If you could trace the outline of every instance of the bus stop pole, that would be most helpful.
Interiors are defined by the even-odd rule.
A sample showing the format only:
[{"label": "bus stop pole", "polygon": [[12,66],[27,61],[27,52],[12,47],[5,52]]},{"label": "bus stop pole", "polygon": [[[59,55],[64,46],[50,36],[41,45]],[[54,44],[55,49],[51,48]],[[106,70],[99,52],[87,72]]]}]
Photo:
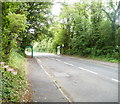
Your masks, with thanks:
[{"label": "bus stop pole", "polygon": [[33,57],[33,46],[32,48],[32,59]]}]

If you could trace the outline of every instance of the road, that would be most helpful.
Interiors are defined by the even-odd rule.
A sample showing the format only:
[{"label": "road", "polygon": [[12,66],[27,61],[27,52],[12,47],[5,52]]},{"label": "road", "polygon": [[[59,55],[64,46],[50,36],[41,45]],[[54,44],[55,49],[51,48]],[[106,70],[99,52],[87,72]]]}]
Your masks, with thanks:
[{"label": "road", "polygon": [[114,63],[105,62],[94,60],[86,59],[82,58],[78,58],[66,56],[52,54],[44,53],[34,53],[35,59],[39,64],[41,68],[46,74],[56,85],[61,92],[64,97],[69,101],[76,102],[118,102],[118,82],[119,84],[118,75],[118,64]]}]

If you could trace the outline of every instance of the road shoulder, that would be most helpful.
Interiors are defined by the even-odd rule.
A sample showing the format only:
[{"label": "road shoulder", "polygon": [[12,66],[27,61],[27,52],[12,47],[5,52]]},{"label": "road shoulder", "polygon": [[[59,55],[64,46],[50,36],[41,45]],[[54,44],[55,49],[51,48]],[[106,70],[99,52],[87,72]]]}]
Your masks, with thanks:
[{"label": "road shoulder", "polygon": [[33,102],[67,102],[67,101],[55,85],[52,81],[46,74],[42,69],[35,59],[33,58],[30,59],[30,58],[27,59],[28,63],[28,68],[27,66],[28,72],[27,77],[31,85],[31,87],[30,91],[34,92],[32,94],[32,98]]}]

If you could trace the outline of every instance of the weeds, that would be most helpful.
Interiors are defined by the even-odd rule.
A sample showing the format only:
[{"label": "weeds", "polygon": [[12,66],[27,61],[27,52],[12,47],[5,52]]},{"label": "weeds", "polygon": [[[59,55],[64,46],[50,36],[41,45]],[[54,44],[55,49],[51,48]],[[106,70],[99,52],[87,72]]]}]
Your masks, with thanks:
[{"label": "weeds", "polygon": [[[9,71],[5,69],[7,68],[3,67],[5,65],[2,65],[1,69],[0,67],[0,71],[2,72],[2,82],[1,80],[2,86],[2,102],[19,102],[19,99],[25,95],[25,92],[27,85],[25,78],[25,71],[26,65],[25,67],[26,61],[25,63],[25,58],[23,57],[19,54],[13,50],[12,50],[10,54],[8,65],[9,66],[13,68],[15,70],[11,71],[13,70]],[[16,70],[17,74],[14,74],[13,71]]]}]

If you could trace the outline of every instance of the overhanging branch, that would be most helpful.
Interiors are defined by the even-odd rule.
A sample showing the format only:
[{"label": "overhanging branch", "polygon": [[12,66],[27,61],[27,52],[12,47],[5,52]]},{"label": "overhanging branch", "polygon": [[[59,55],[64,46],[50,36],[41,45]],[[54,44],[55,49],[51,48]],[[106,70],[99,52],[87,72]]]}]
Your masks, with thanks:
[{"label": "overhanging branch", "polygon": [[102,10],[106,13],[107,17],[111,20],[109,21],[113,21],[111,17],[107,11],[102,8]]}]

